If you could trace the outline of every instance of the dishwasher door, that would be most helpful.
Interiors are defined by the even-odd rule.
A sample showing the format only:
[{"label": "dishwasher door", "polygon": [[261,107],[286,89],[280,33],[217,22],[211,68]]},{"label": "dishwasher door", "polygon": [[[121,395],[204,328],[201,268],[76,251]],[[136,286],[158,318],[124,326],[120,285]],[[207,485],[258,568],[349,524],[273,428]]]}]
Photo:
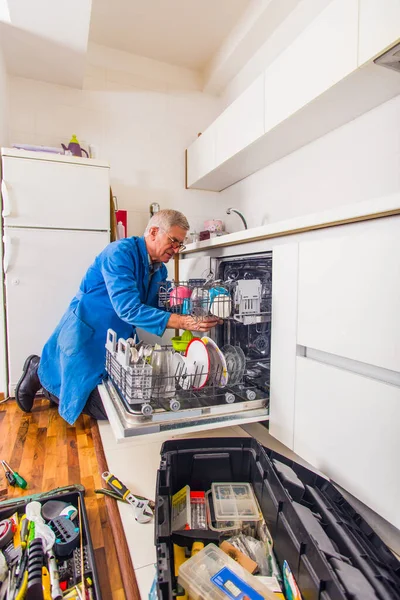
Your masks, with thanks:
[{"label": "dishwasher door", "polygon": [[[176,397],[180,402],[180,409],[174,412],[158,406],[151,415],[145,415],[128,404],[110,378],[105,379],[99,390],[114,434],[118,441],[144,435],[157,435],[190,433],[223,427],[266,421],[269,417],[270,348],[272,275],[272,254],[266,254],[261,256],[215,260],[199,261],[195,269],[193,260],[183,258],[182,263],[191,262],[190,277],[203,278],[211,269],[215,280],[226,280],[231,291],[234,308],[232,315],[211,334],[220,348],[231,345],[242,349],[245,357],[245,367],[243,379],[234,385],[229,385],[219,393],[209,388],[188,394],[178,392]],[[186,270],[183,264],[180,274],[185,274]],[[252,301],[248,300],[252,294]]]}]

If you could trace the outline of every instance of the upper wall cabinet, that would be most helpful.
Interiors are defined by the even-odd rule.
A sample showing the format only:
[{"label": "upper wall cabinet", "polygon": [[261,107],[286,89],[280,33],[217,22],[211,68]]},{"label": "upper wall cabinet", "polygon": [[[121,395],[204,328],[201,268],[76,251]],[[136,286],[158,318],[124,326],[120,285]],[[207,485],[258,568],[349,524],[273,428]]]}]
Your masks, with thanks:
[{"label": "upper wall cabinet", "polygon": [[215,166],[215,131],[216,127],[214,121],[210,127],[203,132],[191,146],[187,150],[187,187],[191,187],[192,182],[200,181],[203,176],[207,175]]},{"label": "upper wall cabinet", "polygon": [[400,0],[359,0],[359,49],[358,64],[361,65],[379,55],[386,49],[394,45],[400,39]]},{"label": "upper wall cabinet", "polygon": [[220,191],[352,120],[400,93],[400,74],[373,63],[373,58],[395,42],[400,30],[400,0],[331,0],[328,5],[248,89],[224,111],[210,127],[188,148],[187,163],[187,188]]},{"label": "upper wall cabinet", "polygon": [[259,138],[264,134],[264,77],[260,76],[244,93],[221,114],[216,121],[216,166],[220,165]]},{"label": "upper wall cabinet", "polygon": [[330,4],[309,26],[272,64],[265,73],[265,124],[267,132],[343,79],[357,68],[358,0],[336,0]]}]

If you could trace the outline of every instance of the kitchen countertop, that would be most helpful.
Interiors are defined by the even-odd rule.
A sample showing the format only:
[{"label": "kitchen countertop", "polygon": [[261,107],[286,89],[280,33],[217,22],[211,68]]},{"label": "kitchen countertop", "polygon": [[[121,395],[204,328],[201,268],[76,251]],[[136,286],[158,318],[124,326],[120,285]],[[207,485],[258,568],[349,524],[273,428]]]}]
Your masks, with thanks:
[{"label": "kitchen countertop", "polygon": [[199,242],[188,244],[182,255],[226,246],[230,246],[253,241],[288,235],[350,223],[400,214],[400,193],[351,204],[341,206],[318,213],[309,214],[284,221],[280,221],[263,226],[239,231]]}]

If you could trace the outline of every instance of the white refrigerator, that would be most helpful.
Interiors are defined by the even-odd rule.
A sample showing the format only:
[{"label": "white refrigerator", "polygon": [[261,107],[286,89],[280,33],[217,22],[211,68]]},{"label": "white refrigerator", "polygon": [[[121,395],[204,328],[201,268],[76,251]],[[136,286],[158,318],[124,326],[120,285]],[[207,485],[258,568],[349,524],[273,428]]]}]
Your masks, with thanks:
[{"label": "white refrigerator", "polygon": [[1,153],[2,178],[1,183],[2,209],[4,335],[2,347],[5,351],[5,379],[3,390],[13,396],[26,357],[30,354],[40,354],[43,346],[78,289],[82,276],[95,257],[110,241],[110,194],[109,167],[106,163],[88,159],[2,148]]}]

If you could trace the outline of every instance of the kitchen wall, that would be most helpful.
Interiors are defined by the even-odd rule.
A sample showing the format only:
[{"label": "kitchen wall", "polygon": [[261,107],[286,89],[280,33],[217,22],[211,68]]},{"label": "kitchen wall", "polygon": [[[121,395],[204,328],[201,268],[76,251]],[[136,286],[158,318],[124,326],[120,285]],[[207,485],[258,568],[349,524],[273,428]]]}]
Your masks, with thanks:
[{"label": "kitchen wall", "polygon": [[5,65],[2,49],[0,45],[0,146],[8,144],[8,78]]},{"label": "kitchen wall", "polygon": [[[3,52],[0,44],[0,146],[4,146],[8,144],[8,77],[3,56]],[[0,345],[0,392],[5,392],[5,379],[6,367],[5,363],[6,359],[5,353],[5,349],[1,343]],[[4,322],[2,318],[0,318],[0,340],[5,339],[4,330]],[[3,287],[1,284],[0,289],[0,302],[2,306],[4,304],[3,297]],[[2,261],[2,246],[0,243],[0,261]]]},{"label": "kitchen wall", "polygon": [[201,230],[204,219],[212,217],[224,217],[224,200],[217,194],[199,191],[185,190],[185,149],[201,130],[220,113],[221,100],[202,93],[200,77],[193,71],[96,45],[90,45],[87,67],[83,90],[74,89],[16,77],[10,77],[10,143],[28,143],[59,146],[61,142],[67,143],[74,132],[83,146],[94,145],[97,157],[110,162],[113,193],[118,197],[119,207],[128,210],[128,235],[142,234],[149,216],[148,208],[151,202],[158,202],[162,208],[174,208],[182,211],[188,216],[192,229]]}]

